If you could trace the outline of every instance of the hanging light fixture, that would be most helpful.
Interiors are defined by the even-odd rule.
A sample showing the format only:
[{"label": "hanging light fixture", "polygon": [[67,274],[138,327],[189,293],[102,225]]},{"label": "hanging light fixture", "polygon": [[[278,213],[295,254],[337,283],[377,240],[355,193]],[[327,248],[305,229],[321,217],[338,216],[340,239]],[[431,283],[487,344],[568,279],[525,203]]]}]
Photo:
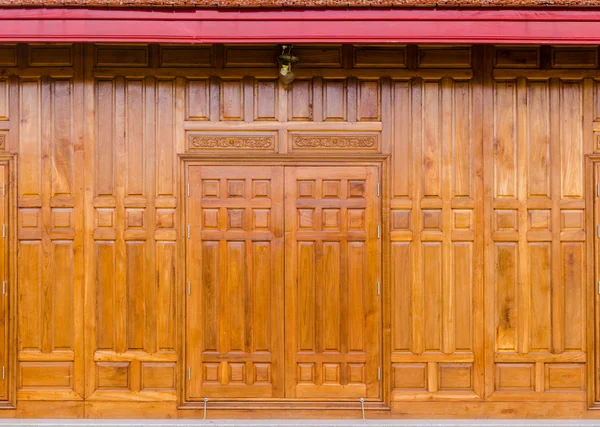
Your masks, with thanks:
[{"label": "hanging light fixture", "polygon": [[291,83],[294,79],[295,75],[293,71],[293,64],[299,61],[298,57],[292,55],[292,45],[282,45],[282,53],[278,56],[279,70],[279,78],[282,83],[287,84]]}]

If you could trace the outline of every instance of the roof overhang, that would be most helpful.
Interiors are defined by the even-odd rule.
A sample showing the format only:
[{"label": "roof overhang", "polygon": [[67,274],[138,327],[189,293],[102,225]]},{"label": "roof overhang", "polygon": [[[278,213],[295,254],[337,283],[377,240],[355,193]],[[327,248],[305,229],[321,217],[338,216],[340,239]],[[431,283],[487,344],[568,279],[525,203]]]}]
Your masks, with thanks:
[{"label": "roof overhang", "polygon": [[120,42],[169,43],[430,43],[557,44],[600,44],[600,10],[483,9],[320,9],[241,10],[237,9],[139,9],[4,8],[0,10],[0,42]]}]

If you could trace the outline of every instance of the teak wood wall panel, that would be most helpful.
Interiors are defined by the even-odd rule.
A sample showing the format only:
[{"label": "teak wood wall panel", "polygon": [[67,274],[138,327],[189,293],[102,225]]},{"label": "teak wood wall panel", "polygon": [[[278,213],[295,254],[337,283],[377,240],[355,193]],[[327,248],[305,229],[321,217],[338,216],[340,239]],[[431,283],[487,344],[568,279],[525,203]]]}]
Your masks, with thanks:
[{"label": "teak wood wall panel", "polygon": [[[590,186],[596,184],[585,175],[584,156],[600,151],[600,74],[597,47],[505,46],[297,46],[293,52],[300,58],[294,83],[286,87],[277,81],[276,46],[230,46],[21,44],[2,46],[0,56],[0,151],[17,154],[18,161],[7,163],[15,212],[8,206],[9,236],[15,243],[8,260],[7,374],[0,387],[18,409],[1,412],[11,416],[45,416],[50,405],[69,416],[202,416],[195,401],[209,395],[188,377],[187,366],[196,359],[184,350],[199,335],[185,326],[194,318],[204,326],[204,313],[191,310],[190,299],[203,298],[199,292],[186,297],[186,274],[191,263],[185,236],[187,223],[184,163],[198,161],[291,167],[294,162],[381,162],[381,332],[381,404],[372,416],[436,415],[447,416],[593,416],[584,409],[598,399],[594,312],[589,293],[598,278],[593,246],[595,218],[590,212]],[[217,416],[249,416],[244,408],[285,408],[286,402],[263,406],[268,396],[281,397],[285,382],[272,369],[273,387],[253,404],[226,406]],[[356,404],[345,402],[346,416],[358,416]],[[208,274],[200,265],[197,275]]]}]

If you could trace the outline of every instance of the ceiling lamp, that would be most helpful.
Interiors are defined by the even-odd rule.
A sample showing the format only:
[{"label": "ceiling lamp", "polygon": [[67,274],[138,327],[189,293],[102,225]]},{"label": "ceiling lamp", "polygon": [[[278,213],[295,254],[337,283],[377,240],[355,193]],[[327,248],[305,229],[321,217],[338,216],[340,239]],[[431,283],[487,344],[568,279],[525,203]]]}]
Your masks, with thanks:
[{"label": "ceiling lamp", "polygon": [[279,78],[282,83],[287,84],[291,83],[294,79],[295,75],[293,71],[293,64],[299,61],[298,57],[292,55],[292,45],[282,45],[282,53],[278,56],[279,70]]}]

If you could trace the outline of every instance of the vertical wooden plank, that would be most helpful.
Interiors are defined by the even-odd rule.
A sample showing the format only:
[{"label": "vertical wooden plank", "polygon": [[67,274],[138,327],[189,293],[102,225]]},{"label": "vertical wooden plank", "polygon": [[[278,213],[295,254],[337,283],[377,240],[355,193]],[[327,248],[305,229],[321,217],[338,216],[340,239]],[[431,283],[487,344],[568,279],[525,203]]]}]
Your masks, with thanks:
[{"label": "vertical wooden plank", "polygon": [[137,196],[141,196],[145,195],[144,186],[146,179],[144,167],[146,156],[145,143],[144,114],[145,116],[144,93],[145,89],[143,80],[126,79],[125,84],[125,116],[126,124],[125,135],[126,170],[125,197]]},{"label": "vertical wooden plank", "polygon": [[243,80],[224,80],[221,82],[220,101],[220,120],[244,120],[244,115],[245,111],[244,106],[244,100],[245,96]]},{"label": "vertical wooden plank", "polygon": [[341,351],[340,322],[340,314],[341,310],[340,301],[341,297],[340,282],[340,258],[341,252],[340,243],[336,242],[322,242],[323,250],[322,270],[324,274],[323,279],[323,293],[321,302],[322,306],[321,310],[323,314],[320,327],[322,328],[322,333],[321,350],[325,352],[330,351]]},{"label": "vertical wooden plank", "polygon": [[440,351],[442,348],[442,333],[443,329],[442,320],[442,286],[443,264],[443,251],[441,242],[422,242],[423,252],[423,280],[424,298],[426,302],[424,309],[424,351]]},{"label": "vertical wooden plank", "polygon": [[144,283],[145,259],[145,242],[128,241],[126,244],[126,269],[127,273],[126,280],[126,304],[127,326],[126,333],[128,350],[144,350],[144,345],[146,322],[146,303],[144,295],[145,288]]},{"label": "vertical wooden plank", "polygon": [[52,82],[53,126],[52,144],[51,148],[53,152],[52,157],[52,197],[69,196],[73,196],[74,190],[74,167],[73,163],[74,139],[72,123],[76,118],[74,116],[73,81],[59,79]]},{"label": "vertical wooden plank", "polygon": [[494,191],[492,197],[494,198],[505,197],[517,197],[517,150],[516,119],[517,115],[516,106],[516,81],[499,81],[494,83],[494,100],[495,112],[493,125],[494,125],[494,164],[493,168],[494,174],[492,183]]},{"label": "vertical wooden plank", "polygon": [[552,210],[551,219],[552,241],[551,245],[552,255],[551,261],[552,265],[551,278],[551,308],[552,312],[551,327],[551,350],[554,354],[563,352],[565,347],[565,307],[565,285],[563,281],[563,266],[562,247],[560,239],[561,229],[561,175],[562,163],[560,155],[562,141],[560,137],[561,119],[561,110],[560,81],[552,78],[549,84],[550,93],[549,118],[550,122],[549,133],[550,144],[549,163],[551,187],[549,194],[552,200]]},{"label": "vertical wooden plank", "polygon": [[561,193],[561,198],[583,198],[583,171],[581,166],[583,157],[583,146],[582,123],[583,112],[582,109],[582,86],[581,82],[568,82],[564,81],[560,83],[560,115],[561,119],[560,134],[560,158],[561,164],[560,169],[563,174],[562,180]]},{"label": "vertical wooden plank", "polygon": [[114,115],[115,101],[115,84],[113,80],[98,80],[95,85],[96,88],[95,97],[96,128],[94,133],[98,149],[95,150],[96,158],[94,159],[95,167],[94,171],[95,175],[95,195],[99,196],[104,195],[114,196],[115,176],[114,160],[115,152],[115,119]]},{"label": "vertical wooden plank", "polygon": [[246,319],[245,313],[247,284],[247,280],[245,272],[245,266],[247,262],[246,253],[246,242],[230,241],[226,243],[227,264],[228,262],[226,289],[227,300],[225,304],[227,307],[225,313],[228,313],[227,326],[229,328],[228,347],[229,351],[233,351],[246,352],[245,341]]},{"label": "vertical wooden plank", "polygon": [[[142,90],[143,116],[140,117],[143,139],[138,140],[144,158],[142,162],[144,181],[141,185],[142,193],[146,208],[143,212],[143,226],[146,230],[145,266],[144,275],[145,319],[145,327],[144,348],[147,353],[155,353],[160,348],[158,343],[164,338],[164,334],[171,332],[171,336],[166,338],[167,342],[175,340],[175,330],[171,330],[167,327],[175,322],[175,311],[168,308],[173,303],[169,290],[173,291],[173,283],[175,279],[174,265],[168,263],[165,265],[161,264],[158,257],[160,244],[156,239],[157,222],[156,197],[157,182],[156,171],[156,154],[157,148],[156,125],[156,80],[152,77],[146,77],[142,83]],[[167,305],[167,313],[173,315],[170,319],[159,322],[161,304]],[[180,110],[183,110],[184,102],[184,89],[180,87],[178,103]],[[184,113],[179,111],[180,120],[177,124],[183,125]],[[159,299],[159,294],[163,291],[164,300]],[[170,221],[175,222],[174,213]],[[174,349],[173,344],[169,349]]]},{"label": "vertical wooden plank", "polygon": [[347,88],[345,80],[325,80],[323,84],[323,119],[326,121],[346,121],[348,116],[347,101]]},{"label": "vertical wooden plank", "polygon": [[[116,265],[115,280],[116,296],[122,296],[115,299],[115,311],[114,315],[115,327],[115,348],[117,352],[125,352],[128,347],[128,306],[128,297],[122,298],[128,294],[128,252],[124,234],[126,223],[126,214],[124,205],[126,176],[125,129],[126,124],[125,119],[125,79],[118,76],[115,80],[114,91],[114,155],[115,185],[114,191],[116,202],[115,216],[116,234]],[[104,147],[99,147],[98,151],[102,151]]]},{"label": "vertical wooden plank", "polygon": [[358,111],[358,121],[379,121],[381,118],[381,113],[382,103],[380,82],[375,80],[373,81],[364,80],[359,82]]},{"label": "vertical wooden plank", "polygon": [[412,351],[413,316],[411,316],[412,308],[412,290],[414,286],[412,280],[414,275],[406,273],[413,269],[413,244],[410,242],[393,242],[391,250],[391,259],[393,267],[392,310],[393,324],[392,351],[407,352]]},{"label": "vertical wooden plank", "polygon": [[115,263],[116,259],[115,246],[114,242],[100,242],[95,244],[94,256],[96,265],[95,285],[96,291],[94,298],[97,302],[95,325],[96,332],[95,341],[97,349],[106,350],[113,350],[116,346],[116,326],[114,320],[116,315],[115,310],[117,297],[116,292]]},{"label": "vertical wooden plank", "polygon": [[528,154],[528,197],[551,197],[551,187],[550,183],[551,171],[551,158],[550,153],[551,149],[550,144],[550,140],[552,133],[550,131],[550,112],[549,85],[547,81],[540,82],[528,82],[527,87],[527,98],[528,118],[527,122]]},{"label": "vertical wooden plank", "polygon": [[394,104],[393,108],[394,114],[394,135],[392,150],[393,165],[392,168],[392,197],[411,197],[413,185],[414,176],[411,172],[413,163],[413,147],[411,131],[412,131],[411,124],[416,122],[411,121],[412,100],[411,91],[411,81],[394,81],[393,85],[394,91]]},{"label": "vertical wooden plank", "polygon": [[53,328],[50,332],[52,335],[52,350],[63,350],[71,351],[75,350],[74,346],[75,322],[79,320],[74,317],[75,311],[75,305],[79,302],[74,300],[74,251],[72,241],[57,241],[52,243],[52,253],[51,257],[52,263],[52,297],[53,319],[52,324]]},{"label": "vertical wooden plank", "polygon": [[185,105],[186,105],[184,118],[187,120],[209,120],[210,110],[209,79],[188,79],[186,81],[185,100],[186,98]]},{"label": "vertical wooden plank", "polygon": [[452,246],[453,255],[452,276],[454,282],[455,294],[455,343],[454,347],[455,351],[474,351],[473,344],[473,329],[478,327],[473,321],[475,308],[473,307],[474,293],[474,256],[472,243],[468,242],[454,242]]},{"label": "vertical wooden plank", "polygon": [[521,77],[517,79],[516,99],[517,126],[517,196],[519,201],[518,218],[519,247],[518,252],[518,301],[517,306],[518,336],[518,351],[527,354],[530,350],[530,343],[531,297],[531,283],[529,279],[529,257],[527,237],[528,221],[527,198],[529,164],[528,163],[528,150],[527,129],[529,121],[527,115],[527,81]]},{"label": "vertical wooden plank", "polygon": [[528,265],[530,282],[529,286],[531,290],[531,313],[527,313],[530,317],[530,351],[535,352],[549,352],[551,347],[551,266],[551,245],[547,243],[528,244],[528,251],[529,261]]},{"label": "vertical wooden plank", "polygon": [[[76,224],[88,232],[83,233],[83,261],[80,267],[83,275],[82,285],[84,322],[83,335],[87,338],[83,340],[84,350],[85,372],[84,379],[89,378],[84,384],[84,397],[86,398],[94,391],[96,381],[89,379],[94,377],[95,365],[93,354],[98,344],[98,313],[102,305],[96,303],[99,282],[96,278],[98,260],[96,254],[97,246],[94,241],[93,233],[95,218],[95,211],[92,202],[96,193],[96,173],[91,171],[95,171],[96,155],[96,124],[98,118],[95,111],[97,95],[99,90],[92,73],[93,63],[93,47],[90,43],[81,47],[81,54],[79,75],[82,84],[76,86],[82,97],[81,103],[82,111],[80,126],[83,138],[77,144],[76,158],[78,162],[82,177],[82,214]],[[112,341],[107,344],[112,347]]]},{"label": "vertical wooden plank", "polygon": [[324,80],[320,77],[315,77],[311,80],[312,86],[312,115],[309,117],[309,121],[312,117],[312,121],[317,122],[321,122],[326,118],[325,105],[325,96],[326,96]]},{"label": "vertical wooden plank", "polygon": [[[564,320],[564,328],[562,332],[562,336],[563,340],[557,343],[555,350],[572,351],[586,351],[585,343],[586,341],[585,333],[586,329],[585,312],[585,294],[584,290],[585,266],[584,247],[582,243],[578,242],[565,242],[561,244],[561,259],[559,263],[562,266],[561,271],[561,286],[564,291]],[[553,339],[558,334],[553,330]]]},{"label": "vertical wooden plank", "polygon": [[[311,80],[302,80],[298,79],[293,82],[291,87],[290,94],[288,97],[289,110],[288,111],[288,120],[311,120],[314,112],[313,99],[313,85]],[[280,87],[284,87],[281,84]]]},{"label": "vertical wooden plank", "polygon": [[[413,285],[412,302],[413,349],[414,353],[419,354],[424,351],[424,298],[423,275],[422,265],[423,261],[423,246],[421,242],[422,214],[415,204],[415,211],[412,216],[413,238],[416,243],[414,248],[416,252],[414,255],[412,272],[413,276],[412,281]],[[412,131],[414,153],[413,151],[412,174],[415,183],[420,183],[413,186],[413,201],[421,200],[422,194],[422,185],[423,173],[422,160],[423,132],[421,124],[423,120],[423,82],[418,79],[413,79],[411,86],[412,109],[411,113]]]},{"label": "vertical wooden plank", "polygon": [[476,122],[471,100],[471,87],[474,83],[461,81],[454,81],[453,101],[452,108],[454,113],[453,117],[454,121],[453,133],[452,162],[451,168],[452,178],[452,197],[473,197],[474,158],[475,154],[474,152],[478,147],[472,142],[477,140],[472,134],[475,130]]},{"label": "vertical wooden plank", "polygon": [[495,347],[498,352],[517,352],[517,338],[518,326],[521,326],[517,322],[517,306],[519,302],[517,269],[518,257],[518,247],[517,243],[496,243],[493,250],[495,294],[495,326]]},{"label": "vertical wooden plank", "polygon": [[29,350],[40,351],[42,344],[42,310],[40,297],[41,293],[42,272],[41,268],[42,264],[42,249],[39,241],[21,241],[19,244],[19,269],[18,273],[19,281],[19,286],[18,288],[19,296],[18,300],[23,307],[27,307],[27,310],[21,310],[18,325],[20,335],[19,344],[19,350]]},{"label": "vertical wooden plank", "polygon": [[175,185],[176,181],[174,163],[175,154],[174,139],[174,110],[175,105],[174,80],[159,80],[156,82],[157,88],[156,111],[157,132],[156,130],[156,176],[161,178],[156,180],[156,197],[167,196],[173,196],[175,193]]},{"label": "vertical wooden plank", "polygon": [[20,106],[19,153],[23,158],[20,162],[18,186],[18,191],[19,197],[41,197],[41,175],[42,171],[41,162],[41,129],[39,120],[41,112],[41,82],[38,80],[29,81],[29,80],[20,81]]},{"label": "vertical wooden plank", "polygon": [[[440,151],[436,157],[441,157],[441,182],[440,195],[442,199],[441,225],[442,231],[442,274],[441,278],[442,292],[442,351],[447,354],[455,352],[455,297],[455,284],[453,270],[454,261],[453,257],[454,253],[451,239],[454,216],[451,205],[453,181],[453,151],[455,140],[455,123],[453,111],[453,106],[455,98],[454,94],[455,90],[453,81],[449,78],[444,78],[441,82],[440,116],[441,120],[441,140]],[[467,107],[467,114],[470,114]]]},{"label": "vertical wooden plank", "polygon": [[[483,145],[488,145],[485,138],[484,125],[485,116],[484,105],[485,65],[484,56],[485,48],[481,46],[474,46],[472,55],[474,74],[473,80],[468,83],[468,95],[471,111],[470,128],[464,132],[469,135],[469,145],[472,151],[472,172],[470,180],[472,196],[476,200],[473,212],[473,225],[475,232],[474,241],[471,247],[472,271],[470,285],[472,290],[471,309],[472,346],[474,354],[473,379],[473,389],[480,399],[485,398],[485,355],[487,326],[485,312],[485,279],[484,275],[486,258],[485,236],[489,236],[486,231],[486,215],[484,177],[485,177],[483,153],[484,149]],[[467,345],[457,336],[457,349]],[[460,301],[457,301],[457,311],[459,311]],[[460,122],[457,122],[457,129],[461,129]],[[457,186],[456,194],[464,192],[464,190],[459,191]],[[457,325],[461,325],[461,320],[457,319]],[[468,104],[465,99],[463,105]],[[459,285],[456,292],[460,292]]]},{"label": "vertical wooden plank", "polygon": [[39,122],[41,141],[41,174],[42,178],[41,189],[41,244],[43,256],[42,267],[41,299],[42,313],[42,353],[50,353],[53,348],[54,310],[52,292],[54,283],[51,271],[52,243],[49,233],[52,227],[51,221],[52,213],[50,202],[52,191],[52,151],[53,137],[52,133],[55,115],[53,99],[53,83],[50,77],[43,77],[41,81],[40,101],[41,107],[37,118]]},{"label": "vertical wooden plank", "polygon": [[423,164],[423,196],[441,196],[442,161],[441,128],[441,109],[440,105],[441,101],[441,86],[440,82],[434,81],[425,81],[423,84],[424,88],[423,103]]}]

